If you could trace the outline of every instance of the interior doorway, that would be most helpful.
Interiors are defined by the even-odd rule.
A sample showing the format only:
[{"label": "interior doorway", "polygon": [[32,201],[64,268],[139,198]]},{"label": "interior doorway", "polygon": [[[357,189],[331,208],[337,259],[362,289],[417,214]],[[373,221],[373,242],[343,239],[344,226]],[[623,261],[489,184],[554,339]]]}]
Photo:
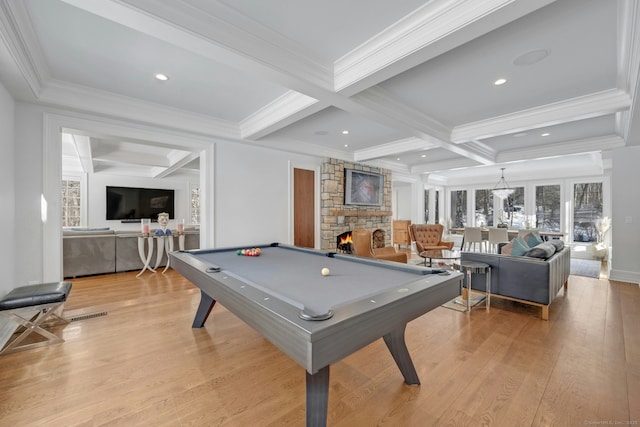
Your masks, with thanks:
[{"label": "interior doorway", "polygon": [[294,245],[304,247],[314,248],[315,244],[315,172],[312,170],[294,168],[294,215]]}]

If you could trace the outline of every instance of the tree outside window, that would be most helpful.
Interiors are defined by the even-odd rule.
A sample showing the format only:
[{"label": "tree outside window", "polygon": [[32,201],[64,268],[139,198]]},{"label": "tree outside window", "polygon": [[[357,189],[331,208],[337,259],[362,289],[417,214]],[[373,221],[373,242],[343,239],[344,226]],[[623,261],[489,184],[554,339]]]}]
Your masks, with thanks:
[{"label": "tree outside window", "polygon": [[455,228],[464,228],[467,224],[467,214],[466,210],[467,200],[467,194],[466,190],[460,190],[456,191],[451,191],[451,204],[452,226]]},{"label": "tree outside window", "polygon": [[62,218],[62,227],[77,227],[81,225],[80,209],[81,195],[81,191],[80,180],[76,179],[63,179],[61,185],[61,196]]},{"label": "tree outside window", "polygon": [[191,203],[190,208],[191,224],[200,224],[200,186],[191,186]]},{"label": "tree outside window", "polygon": [[494,223],[493,206],[493,192],[489,189],[475,190],[475,220],[477,226],[483,226],[492,227]]},{"label": "tree outside window", "polygon": [[425,223],[428,223],[429,221],[429,190],[424,190],[424,207],[425,219]]},{"label": "tree outside window", "polygon": [[603,204],[602,183],[579,183],[574,185],[573,216],[573,242],[596,242],[598,238],[598,231],[595,224],[602,219],[603,209]]},{"label": "tree outside window", "polygon": [[521,229],[525,228],[525,223],[527,219],[524,210],[524,187],[515,187],[513,193],[503,200],[503,221],[507,224],[510,229]]},{"label": "tree outside window", "polygon": [[561,185],[546,185],[544,186],[538,186],[535,188],[536,196],[536,212],[534,228],[538,228],[546,231],[561,232],[561,221],[560,217],[561,211],[561,201],[560,197]]}]

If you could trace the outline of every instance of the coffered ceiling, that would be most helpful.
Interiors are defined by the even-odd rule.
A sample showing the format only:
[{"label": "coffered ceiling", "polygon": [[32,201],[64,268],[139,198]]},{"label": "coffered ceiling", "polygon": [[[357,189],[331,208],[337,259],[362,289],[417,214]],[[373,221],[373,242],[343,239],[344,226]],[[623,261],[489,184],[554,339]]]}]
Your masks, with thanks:
[{"label": "coffered ceiling", "polygon": [[[424,174],[426,182],[453,183],[485,176],[499,177],[499,168],[507,166],[512,175],[532,168],[587,174],[603,173],[611,149],[640,143],[637,98],[640,12],[637,0],[428,0],[347,0],[301,1],[289,0],[0,0],[0,80],[17,99],[84,111],[233,142],[381,165],[399,174]],[[156,177],[197,169],[196,155],[188,147],[159,145],[152,141],[126,141],[115,135],[94,135],[72,132],[64,137],[65,169]],[[170,79],[161,82],[153,76],[162,72]]]}]

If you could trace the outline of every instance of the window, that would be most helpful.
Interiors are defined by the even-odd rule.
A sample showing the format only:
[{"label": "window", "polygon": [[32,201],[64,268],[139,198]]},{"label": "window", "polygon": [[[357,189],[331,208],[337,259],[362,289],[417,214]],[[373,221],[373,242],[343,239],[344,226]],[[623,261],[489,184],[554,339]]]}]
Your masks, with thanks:
[{"label": "window", "polygon": [[547,231],[560,232],[561,228],[561,220],[560,216],[561,212],[560,185],[548,185],[544,186],[537,186],[535,189],[535,223],[531,226]]},{"label": "window", "polygon": [[76,178],[70,178],[68,179],[63,179],[61,185],[61,196],[62,218],[62,226],[65,227],[80,226],[81,222],[80,211],[81,194],[80,190],[81,190],[80,180]]},{"label": "window", "polygon": [[467,194],[466,190],[459,190],[457,191],[451,191],[451,204],[452,224],[453,228],[461,228],[466,226],[467,222],[467,214],[466,210],[467,204]]},{"label": "window", "polygon": [[199,218],[200,216],[200,186],[191,186],[191,201],[190,208],[191,224],[200,224]]},{"label": "window", "polygon": [[510,229],[518,229],[525,228],[526,216],[524,210],[524,187],[515,187],[513,193],[505,199],[503,201],[503,221],[507,224]]},{"label": "window", "polygon": [[489,189],[475,190],[475,224],[478,226],[486,226],[490,227],[494,225],[493,212],[493,192]]},{"label": "window", "polygon": [[603,210],[603,204],[602,183],[579,183],[574,185],[573,210],[573,242],[597,242],[597,235],[596,222],[602,218]]},{"label": "window", "polygon": [[424,190],[424,209],[425,219],[425,223],[428,223],[429,221],[429,190]]}]

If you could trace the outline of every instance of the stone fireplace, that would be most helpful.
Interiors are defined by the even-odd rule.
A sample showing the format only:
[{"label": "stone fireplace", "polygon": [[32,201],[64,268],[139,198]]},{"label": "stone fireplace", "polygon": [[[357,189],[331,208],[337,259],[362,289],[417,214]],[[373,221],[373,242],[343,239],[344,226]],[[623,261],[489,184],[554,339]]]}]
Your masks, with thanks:
[{"label": "stone fireplace", "polygon": [[[359,228],[366,228],[373,232],[378,229],[384,231],[384,243],[387,247],[392,244],[390,240],[392,224],[391,199],[392,195],[391,176],[390,170],[373,167],[366,165],[329,158],[322,164],[321,189],[321,250],[338,251],[338,235]],[[384,175],[384,193],[382,206],[352,206],[344,204],[345,168],[377,173]]]}]

